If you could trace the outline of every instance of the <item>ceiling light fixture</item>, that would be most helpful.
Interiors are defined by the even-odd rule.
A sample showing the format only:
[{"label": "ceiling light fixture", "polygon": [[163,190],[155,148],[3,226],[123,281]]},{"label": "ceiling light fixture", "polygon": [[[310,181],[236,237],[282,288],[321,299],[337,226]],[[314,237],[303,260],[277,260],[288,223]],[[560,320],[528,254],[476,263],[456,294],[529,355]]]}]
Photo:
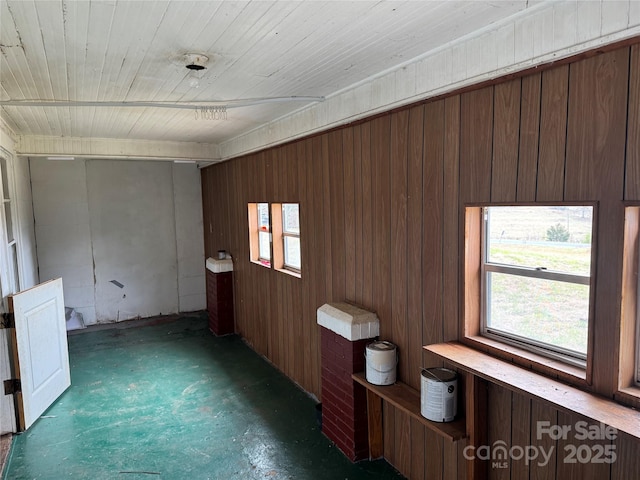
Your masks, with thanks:
[{"label": "ceiling light fixture", "polygon": [[71,156],[49,156],[48,155],[47,160],[60,161],[70,161],[75,160],[75,157]]},{"label": "ceiling light fixture", "polygon": [[200,71],[206,69],[206,65],[209,60],[209,57],[203,54],[188,53],[182,56],[186,68],[191,71]]}]

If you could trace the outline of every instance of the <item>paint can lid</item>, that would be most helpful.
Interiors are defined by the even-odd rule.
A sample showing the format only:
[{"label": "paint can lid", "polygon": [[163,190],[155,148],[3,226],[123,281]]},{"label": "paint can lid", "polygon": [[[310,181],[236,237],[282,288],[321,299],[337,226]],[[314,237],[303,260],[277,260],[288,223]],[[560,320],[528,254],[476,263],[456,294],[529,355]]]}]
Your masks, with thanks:
[{"label": "paint can lid", "polygon": [[455,380],[458,374],[454,371],[446,368],[436,367],[437,368],[422,369],[422,375],[426,378],[440,382],[449,382]]},{"label": "paint can lid", "polygon": [[366,348],[369,350],[382,351],[388,351],[395,350],[396,346],[392,343],[387,341],[374,341],[376,342],[369,343]]}]

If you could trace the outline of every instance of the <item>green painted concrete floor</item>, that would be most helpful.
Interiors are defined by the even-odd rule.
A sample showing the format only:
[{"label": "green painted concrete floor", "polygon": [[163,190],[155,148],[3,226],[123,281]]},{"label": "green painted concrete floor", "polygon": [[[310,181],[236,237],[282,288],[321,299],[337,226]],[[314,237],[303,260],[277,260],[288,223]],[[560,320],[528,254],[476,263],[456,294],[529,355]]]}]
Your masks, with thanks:
[{"label": "green painted concrete floor", "polygon": [[208,331],[204,314],[182,317],[172,322],[136,328],[99,330],[68,336],[72,385],[25,434],[15,435],[3,479],[194,479],[385,479],[404,478],[384,461],[351,463],[320,431],[315,414],[315,402],[276,369],[245,345],[238,336],[215,337]]}]

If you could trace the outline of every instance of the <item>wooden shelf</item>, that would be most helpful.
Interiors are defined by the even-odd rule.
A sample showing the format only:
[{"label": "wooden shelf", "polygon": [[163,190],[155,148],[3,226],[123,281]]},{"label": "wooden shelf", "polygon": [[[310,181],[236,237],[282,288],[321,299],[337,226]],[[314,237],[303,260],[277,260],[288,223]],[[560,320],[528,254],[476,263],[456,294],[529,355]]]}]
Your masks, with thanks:
[{"label": "wooden shelf", "polygon": [[591,420],[604,423],[636,438],[640,439],[640,415],[638,411],[618,404],[612,400],[570,386],[508,362],[496,358],[457,342],[450,342],[425,346],[426,350],[435,354],[465,371],[490,382],[527,396],[550,404],[560,410],[581,415]]},{"label": "wooden shelf", "polygon": [[392,385],[384,386],[373,385],[366,380],[364,372],[352,374],[353,380],[362,385],[368,390],[419,421],[427,427],[442,436],[452,441],[456,441],[466,438],[466,427],[464,418],[458,419],[452,422],[447,422],[443,423],[430,421],[421,415],[421,400],[419,392],[405,384],[399,382]]}]

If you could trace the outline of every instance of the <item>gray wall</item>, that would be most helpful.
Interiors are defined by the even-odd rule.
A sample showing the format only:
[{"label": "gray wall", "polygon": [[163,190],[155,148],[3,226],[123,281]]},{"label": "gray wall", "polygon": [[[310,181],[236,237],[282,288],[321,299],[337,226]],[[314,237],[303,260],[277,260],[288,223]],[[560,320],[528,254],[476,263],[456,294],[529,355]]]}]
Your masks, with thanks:
[{"label": "gray wall", "polygon": [[[86,324],[105,323],[155,315],[205,309],[204,255],[199,171],[195,165],[166,162],[98,160],[52,161],[41,159],[30,159],[40,281],[62,276],[64,284],[66,306],[77,308],[83,315]],[[112,280],[124,285],[119,287]]]}]

